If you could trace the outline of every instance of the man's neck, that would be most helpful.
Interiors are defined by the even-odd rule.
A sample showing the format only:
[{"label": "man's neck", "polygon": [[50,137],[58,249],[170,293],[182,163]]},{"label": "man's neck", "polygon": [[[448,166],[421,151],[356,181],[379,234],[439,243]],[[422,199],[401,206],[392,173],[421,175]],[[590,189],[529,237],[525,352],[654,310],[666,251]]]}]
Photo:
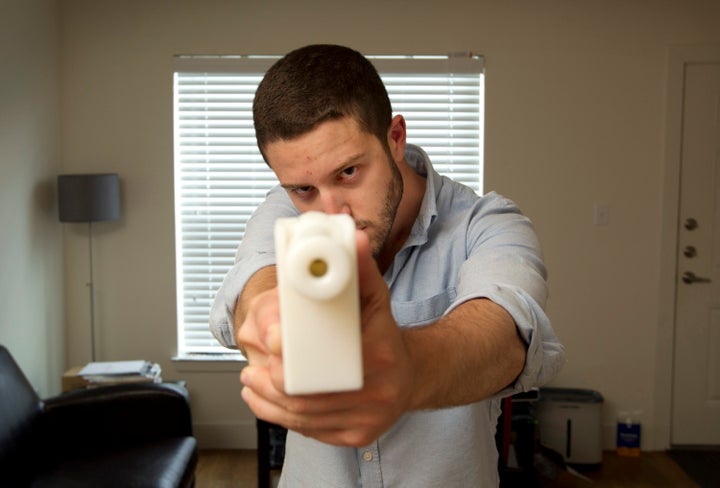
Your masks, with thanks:
[{"label": "man's neck", "polygon": [[398,165],[403,181],[403,193],[398,207],[393,226],[382,250],[376,259],[380,272],[384,274],[393,262],[394,258],[406,241],[419,214],[425,193],[426,185],[426,178],[420,175],[404,160]]}]

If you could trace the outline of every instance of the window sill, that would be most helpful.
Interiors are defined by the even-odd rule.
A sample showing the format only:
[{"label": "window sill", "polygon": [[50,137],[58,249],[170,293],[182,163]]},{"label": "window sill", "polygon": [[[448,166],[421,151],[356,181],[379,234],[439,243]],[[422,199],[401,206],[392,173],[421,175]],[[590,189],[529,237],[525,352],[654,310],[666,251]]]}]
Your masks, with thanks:
[{"label": "window sill", "polygon": [[240,372],[247,364],[247,360],[242,354],[191,354],[187,355],[177,356],[171,358],[178,372]]}]

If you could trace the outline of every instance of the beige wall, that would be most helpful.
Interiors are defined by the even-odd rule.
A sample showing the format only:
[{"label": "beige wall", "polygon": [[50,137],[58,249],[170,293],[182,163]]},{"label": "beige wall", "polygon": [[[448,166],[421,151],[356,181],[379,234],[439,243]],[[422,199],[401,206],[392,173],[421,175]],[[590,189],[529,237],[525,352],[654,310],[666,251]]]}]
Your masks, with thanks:
[{"label": "beige wall", "polygon": [[[667,405],[657,391],[668,387],[669,378],[656,374],[658,364],[671,359],[656,357],[660,316],[660,243],[663,198],[665,49],[674,44],[720,43],[720,4],[714,1],[545,1],[523,2],[457,1],[320,1],[60,0],[62,171],[118,171],[122,180],[123,218],[117,223],[97,224],[95,246],[99,353],[102,359],[147,358],[161,362],[166,379],[185,378],[191,393],[197,431],[204,445],[254,446],[254,420],[240,400],[236,368],[220,366],[188,367],[170,361],[176,349],[173,198],[171,58],[175,54],[279,54],[311,42],[345,43],[367,53],[438,53],[470,49],[486,57],[486,186],[516,200],[533,220],[544,244],[551,284],[550,316],[568,351],[568,363],[555,385],[596,389],[605,396],[606,445],[610,445],[617,410],[644,410],[644,449],[658,449],[667,446]],[[65,292],[69,364],[88,361],[85,228],[65,227]],[[609,205],[609,226],[593,226],[593,204]]]},{"label": "beige wall", "polygon": [[62,250],[61,225],[58,221],[55,202],[55,176],[59,170],[58,125],[58,105],[59,95],[57,7],[54,1],[38,0],[0,0],[0,230],[0,343],[6,346],[39,393],[44,396],[59,392],[60,375],[65,363],[65,336],[63,326],[62,285]]}]

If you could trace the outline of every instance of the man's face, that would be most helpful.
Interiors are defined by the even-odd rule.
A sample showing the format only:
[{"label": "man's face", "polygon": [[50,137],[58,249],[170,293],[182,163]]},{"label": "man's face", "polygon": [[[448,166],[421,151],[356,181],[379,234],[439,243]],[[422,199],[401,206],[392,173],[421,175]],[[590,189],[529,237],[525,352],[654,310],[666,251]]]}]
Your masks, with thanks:
[{"label": "man's face", "polygon": [[313,210],[333,214],[345,213],[353,217],[357,228],[367,233],[375,256],[381,251],[393,225],[398,205],[402,195],[402,179],[396,164],[376,137],[361,130],[353,118],[346,118],[324,122],[310,132],[292,140],[274,142],[267,145],[265,152],[268,162],[299,211],[304,212]]}]

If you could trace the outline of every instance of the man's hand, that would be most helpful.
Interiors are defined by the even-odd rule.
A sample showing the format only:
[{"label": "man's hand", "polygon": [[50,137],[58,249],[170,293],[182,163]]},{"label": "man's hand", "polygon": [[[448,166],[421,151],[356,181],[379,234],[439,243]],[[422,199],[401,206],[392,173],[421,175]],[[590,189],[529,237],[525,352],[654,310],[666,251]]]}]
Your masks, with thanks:
[{"label": "man's hand", "polygon": [[411,399],[415,381],[414,372],[402,334],[392,316],[389,291],[372,257],[367,236],[359,230],[356,234],[361,306],[364,385],[361,391],[308,395],[289,396],[284,393],[284,385],[279,311],[277,287],[259,294],[250,301],[243,322],[236,334],[237,341],[243,348],[250,364],[240,374],[243,385],[242,396],[251,409],[258,417],[329,444],[358,447],[370,444],[393,425],[401,415],[411,407]]}]

